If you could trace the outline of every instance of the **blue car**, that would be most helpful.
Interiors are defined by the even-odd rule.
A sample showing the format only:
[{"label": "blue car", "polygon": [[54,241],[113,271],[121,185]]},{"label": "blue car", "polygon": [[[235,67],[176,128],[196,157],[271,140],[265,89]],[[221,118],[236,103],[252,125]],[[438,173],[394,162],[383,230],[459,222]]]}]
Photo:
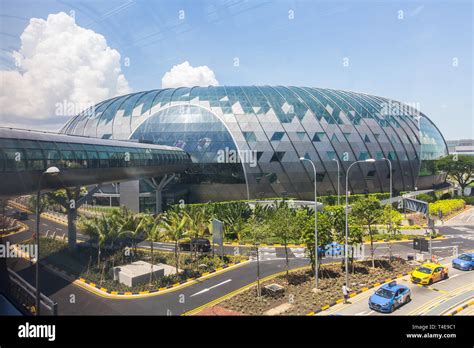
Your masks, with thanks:
[{"label": "blue car", "polygon": [[371,309],[379,312],[390,313],[402,305],[411,301],[411,292],[409,288],[403,285],[396,284],[396,281],[393,281],[380,287],[369,299],[368,304]]},{"label": "blue car", "polygon": [[452,267],[461,270],[469,271],[474,269],[474,253],[463,253],[457,258],[452,261]]},{"label": "blue car", "polygon": [[319,246],[318,249],[318,253],[320,257],[325,257],[325,256],[329,257],[329,256],[333,257],[337,257],[338,256],[343,257],[344,251],[344,245],[342,245],[336,242],[332,242],[327,244],[323,247]]}]

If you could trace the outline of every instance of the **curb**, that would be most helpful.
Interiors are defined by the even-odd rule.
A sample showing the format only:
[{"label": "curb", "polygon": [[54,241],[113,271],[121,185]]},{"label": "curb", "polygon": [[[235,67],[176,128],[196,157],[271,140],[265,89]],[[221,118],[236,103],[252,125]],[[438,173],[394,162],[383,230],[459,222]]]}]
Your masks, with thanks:
[{"label": "curb", "polygon": [[[77,281],[81,282],[90,286],[103,293],[108,295],[119,296],[124,296],[138,298],[143,297],[138,295],[144,295],[158,293],[169,292],[168,290],[180,287],[184,287],[211,277],[211,276],[222,273],[230,268],[247,263],[248,261],[239,261],[234,263],[226,265],[210,271],[202,273],[200,277],[196,278],[189,278],[185,280],[163,287],[155,289],[149,290],[131,292],[117,291],[113,291],[106,288],[100,286],[95,283],[88,280],[82,277],[74,278]],[[59,268],[52,266],[63,273],[67,273],[58,269]],[[74,276],[68,275],[72,278]]]},{"label": "curb", "polygon": [[[181,314],[183,316],[189,316],[197,314],[206,308],[213,306],[223,301],[249,289],[257,284],[257,280],[253,282],[248,284],[231,292],[224,295],[205,304]],[[282,271],[268,276],[260,279],[260,283],[264,282],[282,275],[286,274],[286,271]],[[305,269],[311,268],[311,265],[307,265],[288,270],[289,273],[296,272]]]},{"label": "curb", "polygon": [[465,208],[459,211],[445,220],[441,219],[441,220],[443,223],[443,224],[448,221],[465,212],[468,211],[473,208],[473,206],[467,205],[465,205],[469,208]]},{"label": "curb", "polygon": [[17,231],[11,232],[7,234],[3,235],[0,235],[0,238],[7,238],[11,236],[28,230],[28,226],[25,224],[19,221],[17,221],[20,226],[21,226]]},{"label": "curb", "polygon": [[[405,272],[407,273],[400,274],[395,277],[385,279],[383,282],[378,282],[368,286],[362,288],[356,292],[350,293],[349,298],[355,297],[355,296],[374,288],[397,279],[401,278],[410,274],[410,272]],[[343,299],[339,299],[335,301],[334,301],[327,305],[321,307],[314,311],[308,313],[307,316],[313,316],[326,310],[344,301]]]},{"label": "curb", "polygon": [[474,305],[474,300],[470,300],[470,301],[459,307],[458,307],[454,310],[447,314],[449,316],[453,316],[459,313],[463,310],[467,308],[472,305]]},{"label": "curb", "polygon": [[[249,259],[245,261],[238,261],[201,274],[201,276],[197,278],[191,278],[163,287],[155,289],[136,292],[113,291],[98,285],[82,277],[75,276],[47,262],[43,261],[39,262],[45,267],[68,281],[80,286],[84,289],[107,298],[114,299],[132,299],[146,297],[145,295],[154,294],[156,295],[173,291],[179,287],[180,288],[188,286],[195,283],[225,272],[232,269],[242,266],[250,262]],[[32,261],[30,256],[20,252],[21,257],[30,261]],[[85,287],[78,283],[81,283],[94,288],[93,291]]]},{"label": "curb", "polygon": [[[56,216],[46,212],[42,212],[44,213],[41,213],[41,217],[55,222],[66,226],[68,225],[67,220],[60,218],[56,217]],[[33,214],[35,213],[26,206],[22,204],[13,201],[9,201],[9,204],[19,209],[21,209]]]}]

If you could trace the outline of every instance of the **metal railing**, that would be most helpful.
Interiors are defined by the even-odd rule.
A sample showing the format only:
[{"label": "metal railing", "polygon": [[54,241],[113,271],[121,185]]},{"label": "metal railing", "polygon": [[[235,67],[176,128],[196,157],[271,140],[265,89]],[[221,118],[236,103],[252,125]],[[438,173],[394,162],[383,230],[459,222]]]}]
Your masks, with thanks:
[{"label": "metal railing", "polygon": [[[10,298],[18,304],[22,306],[26,311],[30,312],[34,312],[35,310],[36,289],[14,271],[8,268],[8,272],[10,283],[9,290],[8,294]],[[57,315],[57,303],[42,293],[41,294],[41,311],[42,315]]]}]

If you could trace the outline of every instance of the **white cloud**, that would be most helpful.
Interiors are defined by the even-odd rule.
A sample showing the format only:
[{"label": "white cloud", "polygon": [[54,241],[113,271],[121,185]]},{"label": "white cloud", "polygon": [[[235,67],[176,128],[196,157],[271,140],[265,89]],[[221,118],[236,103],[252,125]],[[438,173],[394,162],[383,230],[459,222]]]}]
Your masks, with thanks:
[{"label": "white cloud", "polygon": [[169,72],[166,72],[162,78],[162,88],[184,87],[201,86],[215,85],[219,85],[214,73],[208,66],[203,66],[193,67],[186,61],[178,65],[174,65]]},{"label": "white cloud", "polygon": [[55,14],[50,14],[46,20],[32,18],[21,36],[21,48],[11,53],[19,69],[11,71],[0,71],[0,105],[1,115],[6,121],[17,117],[24,120],[31,119],[46,119],[54,116],[65,115],[77,112],[87,106],[117,95],[128,93],[130,89],[121,69],[119,52],[107,46],[107,40],[101,35],[77,25],[74,19],[63,12]]}]

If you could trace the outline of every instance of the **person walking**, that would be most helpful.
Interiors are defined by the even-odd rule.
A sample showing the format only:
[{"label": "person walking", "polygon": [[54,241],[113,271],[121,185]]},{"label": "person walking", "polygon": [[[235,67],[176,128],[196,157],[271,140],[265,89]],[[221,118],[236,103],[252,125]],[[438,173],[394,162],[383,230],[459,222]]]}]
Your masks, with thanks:
[{"label": "person walking", "polygon": [[346,304],[348,303],[349,293],[351,290],[352,289],[348,288],[346,283],[344,282],[342,287],[342,291],[344,300],[344,304]]}]

